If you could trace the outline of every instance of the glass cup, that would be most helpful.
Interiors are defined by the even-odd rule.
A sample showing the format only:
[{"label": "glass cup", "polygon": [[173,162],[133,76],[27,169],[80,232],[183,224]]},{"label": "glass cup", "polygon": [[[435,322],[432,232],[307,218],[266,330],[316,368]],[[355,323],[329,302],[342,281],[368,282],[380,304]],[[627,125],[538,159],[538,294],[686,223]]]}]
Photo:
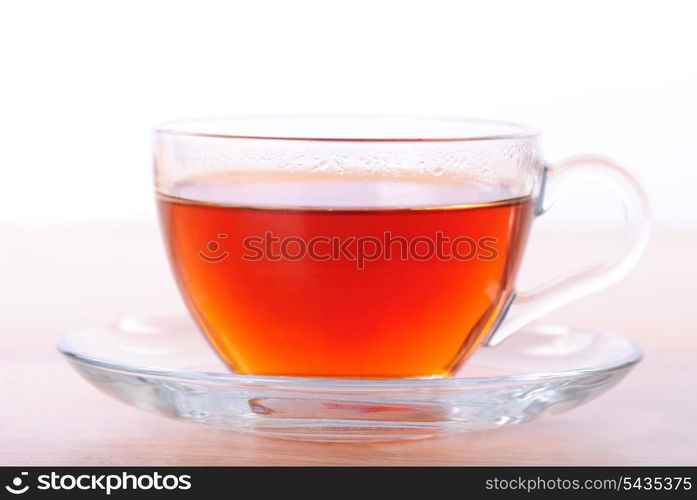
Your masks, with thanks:
[{"label": "glass cup", "polygon": [[[158,126],[154,132],[155,182],[162,228],[172,268],[186,304],[211,345],[235,372],[264,375],[367,378],[449,376],[480,346],[495,346],[538,316],[617,281],[637,263],[648,236],[648,207],[643,191],[627,172],[603,157],[579,157],[550,166],[541,158],[538,132],[528,127],[500,122],[454,118],[368,116],[276,116],[178,121]],[[518,290],[515,284],[532,220],[544,213],[571,187],[591,180],[617,193],[625,208],[624,243],[618,252],[603,262],[529,291]]]}]

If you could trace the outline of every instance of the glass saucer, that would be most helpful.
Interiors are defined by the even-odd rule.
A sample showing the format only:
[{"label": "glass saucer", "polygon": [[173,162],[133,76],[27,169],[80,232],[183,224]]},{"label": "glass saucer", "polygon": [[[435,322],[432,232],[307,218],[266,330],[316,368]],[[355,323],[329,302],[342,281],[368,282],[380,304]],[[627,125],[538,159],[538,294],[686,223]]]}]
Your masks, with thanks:
[{"label": "glass saucer", "polygon": [[450,378],[376,379],[342,379],[237,375],[230,372],[211,349],[190,319],[181,316],[141,320],[129,319],[111,325],[97,326],[74,332],[61,339],[58,346],[77,371],[102,391],[130,405],[167,416],[222,428],[292,439],[323,441],[389,440],[427,437],[446,433],[496,428],[566,411],[595,397],[621,380],[642,357],[642,351],[633,341],[616,334],[557,325],[530,325],[496,348],[480,348],[458,373]]}]

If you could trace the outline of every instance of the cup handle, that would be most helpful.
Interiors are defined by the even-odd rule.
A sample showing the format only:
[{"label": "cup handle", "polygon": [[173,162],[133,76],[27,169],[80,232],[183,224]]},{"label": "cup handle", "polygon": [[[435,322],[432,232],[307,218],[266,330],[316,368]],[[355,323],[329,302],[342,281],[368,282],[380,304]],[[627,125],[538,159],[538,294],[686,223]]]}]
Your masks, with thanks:
[{"label": "cup handle", "polygon": [[646,245],[649,231],[649,211],[647,198],[641,187],[629,173],[608,159],[598,156],[585,156],[568,159],[552,167],[544,166],[540,192],[536,202],[535,215],[538,216],[548,211],[555,202],[571,188],[580,183],[597,182],[614,192],[622,201],[625,213],[624,240],[617,252],[601,263],[554,280],[533,290],[514,293],[508,303],[497,328],[484,340],[483,345],[496,346],[531,321],[561,306],[619,281],[636,265]]}]

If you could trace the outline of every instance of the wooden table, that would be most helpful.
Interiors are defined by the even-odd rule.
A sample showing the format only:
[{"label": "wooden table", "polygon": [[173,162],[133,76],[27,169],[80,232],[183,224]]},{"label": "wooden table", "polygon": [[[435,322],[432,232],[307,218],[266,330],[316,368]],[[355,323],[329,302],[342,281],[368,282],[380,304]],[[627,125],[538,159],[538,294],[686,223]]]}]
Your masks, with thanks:
[{"label": "wooden table", "polygon": [[[647,351],[644,361],[619,385],[589,404],[559,416],[501,429],[412,442],[385,444],[342,444],[296,443],[238,434],[170,420],[128,407],[97,391],[75,373],[53,347],[62,333],[93,323],[111,321],[127,316],[144,316],[170,313],[184,310],[167,269],[156,227],[78,225],[61,227],[4,227],[0,230],[2,271],[2,347],[0,351],[0,465],[195,465],[271,464],[278,465],[352,464],[411,465],[468,464],[490,465],[577,464],[697,464],[697,306],[695,298],[697,233],[655,232],[642,263],[623,283],[553,313],[549,321],[620,331],[639,341]],[[536,233],[526,258],[525,282],[569,268],[603,246],[604,233],[564,232],[547,228]]]}]

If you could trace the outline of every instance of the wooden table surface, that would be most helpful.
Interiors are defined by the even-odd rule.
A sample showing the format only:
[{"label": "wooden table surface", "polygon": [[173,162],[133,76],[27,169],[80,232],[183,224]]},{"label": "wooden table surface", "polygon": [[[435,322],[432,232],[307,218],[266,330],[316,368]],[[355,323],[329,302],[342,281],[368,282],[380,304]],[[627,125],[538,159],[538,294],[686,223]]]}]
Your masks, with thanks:
[{"label": "wooden table surface", "polygon": [[[493,464],[498,465],[639,464],[656,465],[697,464],[697,306],[695,302],[697,233],[654,231],[646,254],[638,268],[620,284],[551,314],[548,321],[619,331],[635,339],[646,349],[646,357],[622,383],[588,404],[561,415],[501,429],[411,442],[376,444],[342,444],[298,443],[239,434],[167,419],[128,407],[99,392],[76,374],[55,350],[55,342],[64,332],[90,324],[113,321],[123,317],[167,314],[183,310],[165,262],[155,226],[124,227],[94,224],[59,227],[27,226],[3,227],[0,235],[2,324],[0,362],[0,465],[232,465],[236,464],[315,465],[320,464],[387,465]],[[540,230],[527,251],[523,281],[530,281],[568,269],[603,248],[607,235],[597,232]]]}]

